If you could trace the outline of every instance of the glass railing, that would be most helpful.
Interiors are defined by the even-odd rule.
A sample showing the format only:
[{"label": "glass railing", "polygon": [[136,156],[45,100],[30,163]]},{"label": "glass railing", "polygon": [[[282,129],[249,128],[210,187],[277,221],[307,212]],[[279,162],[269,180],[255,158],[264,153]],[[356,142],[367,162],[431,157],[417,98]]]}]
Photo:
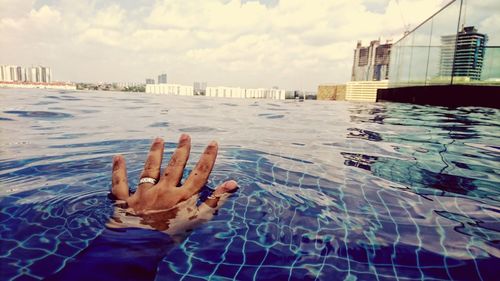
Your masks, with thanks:
[{"label": "glass railing", "polygon": [[485,57],[482,69],[481,79],[480,83],[487,84],[500,85],[500,46],[496,46],[492,47],[487,47],[485,53]]},{"label": "glass railing", "polygon": [[389,87],[397,87],[431,85],[463,84],[484,85],[500,85],[500,38],[495,38],[500,35],[497,25],[487,23],[494,19],[496,10],[500,9],[500,2],[487,4],[476,1],[455,0],[451,2],[402,38],[392,46],[389,71]]}]

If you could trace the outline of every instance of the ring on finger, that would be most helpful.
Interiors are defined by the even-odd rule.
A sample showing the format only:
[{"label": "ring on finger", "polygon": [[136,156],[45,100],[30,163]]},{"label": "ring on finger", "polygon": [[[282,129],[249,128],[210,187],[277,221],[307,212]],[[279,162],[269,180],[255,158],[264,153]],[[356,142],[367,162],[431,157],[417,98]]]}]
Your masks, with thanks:
[{"label": "ring on finger", "polygon": [[211,194],[211,195],[206,198],[208,199],[218,199],[223,195],[217,195]]},{"label": "ring on finger", "polygon": [[142,178],[141,178],[138,184],[139,185],[143,184],[144,183],[150,183],[154,185],[155,184],[159,181],[158,180],[154,178],[148,177],[144,177]]}]

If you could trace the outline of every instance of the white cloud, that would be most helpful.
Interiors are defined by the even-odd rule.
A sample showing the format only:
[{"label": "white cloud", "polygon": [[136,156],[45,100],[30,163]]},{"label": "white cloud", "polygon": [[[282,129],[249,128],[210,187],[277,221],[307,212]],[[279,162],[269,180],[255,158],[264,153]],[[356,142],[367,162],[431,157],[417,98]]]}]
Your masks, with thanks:
[{"label": "white cloud", "polygon": [[30,10],[25,17],[16,18],[10,17],[4,17],[0,18],[0,27],[6,29],[4,30],[12,29],[24,32],[31,29],[41,29],[50,28],[60,23],[61,19],[61,15],[57,10],[53,9],[48,6],[42,6],[39,10]]},{"label": "white cloud", "polygon": [[242,32],[249,29],[254,30],[262,21],[267,12],[266,6],[262,5],[257,2],[249,2],[242,4],[236,0],[232,0],[226,3],[220,1],[206,0],[194,0],[190,1],[158,1],[145,21],[147,23],[157,27],[193,29],[216,32],[234,31]]},{"label": "white cloud", "polygon": [[27,13],[31,10],[35,2],[35,0],[0,0],[0,19],[7,17],[13,17],[15,18],[24,16]]},{"label": "white cloud", "polygon": [[123,24],[123,22],[126,17],[126,11],[115,4],[114,4],[104,9],[99,11],[98,12],[94,19],[94,23],[96,26],[108,28],[120,28]]},{"label": "white cloud", "polygon": [[[83,1],[57,0],[45,5],[24,0],[17,10],[0,11],[0,43],[5,50],[0,55],[0,63],[30,64],[41,63],[53,66],[57,79],[83,81],[140,81],[159,72],[167,71],[173,82],[190,83],[194,80],[205,80],[212,84],[249,86],[260,87],[278,85],[287,88],[305,88],[313,90],[321,82],[344,82],[350,78],[353,49],[358,39],[366,43],[377,38],[398,40],[404,31],[403,22],[414,27],[443,6],[445,1],[425,0],[319,0],[315,1],[283,0],[273,5],[266,6],[257,1],[241,2],[237,0],[222,1],[212,0],[168,1],[160,0],[143,5],[144,1],[133,2],[135,6],[131,7],[119,1],[99,2],[89,0]],[[498,19],[484,17],[481,25],[497,24]],[[492,6],[499,7],[494,1],[487,0],[482,9],[491,11]],[[0,0],[0,4],[14,5],[14,0]]]},{"label": "white cloud", "polygon": [[80,42],[96,43],[100,43],[112,47],[119,47],[121,39],[121,34],[115,30],[111,30],[102,28],[89,28],[84,31],[80,34],[78,38]]}]

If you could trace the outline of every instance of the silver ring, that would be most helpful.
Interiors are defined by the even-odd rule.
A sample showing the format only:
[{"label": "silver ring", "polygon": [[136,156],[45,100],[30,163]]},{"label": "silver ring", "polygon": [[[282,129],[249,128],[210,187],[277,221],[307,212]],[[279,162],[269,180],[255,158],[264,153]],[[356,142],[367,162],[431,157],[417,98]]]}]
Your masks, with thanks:
[{"label": "silver ring", "polygon": [[143,177],[145,178],[141,178],[138,185],[140,185],[144,183],[149,183],[153,184],[153,185],[157,183],[157,180],[153,178],[149,177]]},{"label": "silver ring", "polygon": [[212,193],[211,195],[206,198],[208,199],[218,199],[223,195],[215,195]]}]

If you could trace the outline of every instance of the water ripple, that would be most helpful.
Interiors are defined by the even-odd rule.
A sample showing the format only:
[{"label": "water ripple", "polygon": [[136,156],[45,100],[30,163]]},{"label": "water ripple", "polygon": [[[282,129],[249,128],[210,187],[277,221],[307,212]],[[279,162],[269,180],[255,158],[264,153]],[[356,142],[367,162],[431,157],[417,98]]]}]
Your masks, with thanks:
[{"label": "water ripple", "polygon": [[[196,279],[201,280],[332,280],[494,280],[499,257],[500,223],[500,148],[500,112],[494,109],[478,108],[448,108],[394,104],[321,103],[317,102],[278,102],[239,100],[224,103],[207,97],[183,97],[95,92],[71,92],[57,93],[41,90],[2,90],[2,134],[10,136],[0,140],[0,233],[2,253],[0,279],[13,281],[17,276],[41,279],[59,270],[101,232],[112,211],[111,203],[107,197],[112,155],[120,153],[126,158],[131,188],[136,186],[152,137],[161,136],[166,138],[165,160],[173,153],[180,132],[192,132],[193,148],[186,174],[192,169],[207,143],[213,139],[219,140],[220,146],[217,162],[204,193],[227,179],[237,179],[240,188],[210,222],[192,232],[186,240],[166,256],[159,266],[158,280]],[[123,108],[134,108],[123,115]],[[47,100],[54,106],[47,110]]]},{"label": "water ripple", "polygon": [[14,114],[20,117],[24,117],[38,119],[49,119],[47,120],[55,119],[70,118],[73,116],[70,114],[58,112],[37,111],[4,111],[4,113],[10,114]]}]

